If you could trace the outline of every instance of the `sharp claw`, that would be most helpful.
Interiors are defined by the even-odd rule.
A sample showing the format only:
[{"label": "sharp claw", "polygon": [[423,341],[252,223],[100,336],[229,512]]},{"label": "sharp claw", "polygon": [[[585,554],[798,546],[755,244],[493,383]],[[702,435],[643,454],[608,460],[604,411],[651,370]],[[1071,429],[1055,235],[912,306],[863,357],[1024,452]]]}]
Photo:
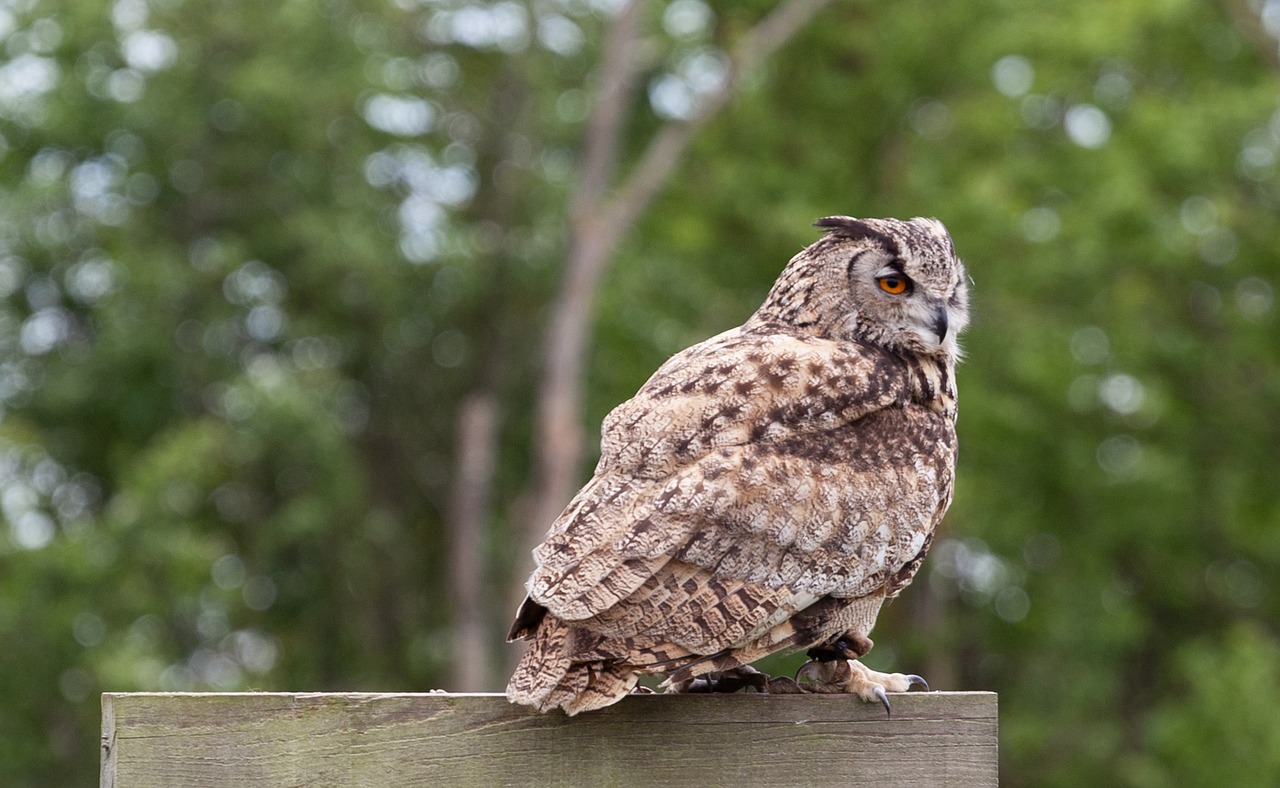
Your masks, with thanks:
[{"label": "sharp claw", "polygon": [[913,685],[922,687],[925,692],[930,691],[929,686],[926,680],[920,676],[912,674],[906,676],[909,687]]},{"label": "sharp claw", "polygon": [[818,669],[818,662],[811,660],[800,666],[795,675],[795,680],[798,684],[803,678],[816,683],[819,680],[812,673]]},{"label": "sharp claw", "polygon": [[885,691],[882,686],[876,685],[873,690],[873,694],[879,699],[886,711],[886,716],[891,717],[891,710],[889,700]]}]

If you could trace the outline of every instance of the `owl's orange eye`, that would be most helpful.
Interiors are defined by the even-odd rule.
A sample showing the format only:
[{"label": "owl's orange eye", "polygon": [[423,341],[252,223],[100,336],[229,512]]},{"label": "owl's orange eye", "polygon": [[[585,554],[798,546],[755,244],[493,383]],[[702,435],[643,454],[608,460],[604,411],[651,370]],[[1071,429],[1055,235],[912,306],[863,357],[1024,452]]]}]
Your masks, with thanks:
[{"label": "owl's orange eye", "polygon": [[904,277],[891,275],[878,278],[877,281],[879,287],[885,292],[896,295],[905,294],[909,288],[908,280]]}]

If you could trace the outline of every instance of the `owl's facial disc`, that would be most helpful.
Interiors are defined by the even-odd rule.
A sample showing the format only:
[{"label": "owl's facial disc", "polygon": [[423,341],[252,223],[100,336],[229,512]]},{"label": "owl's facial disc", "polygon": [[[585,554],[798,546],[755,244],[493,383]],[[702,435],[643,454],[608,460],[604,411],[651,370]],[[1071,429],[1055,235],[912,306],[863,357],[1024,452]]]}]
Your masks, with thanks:
[{"label": "owl's facial disc", "polygon": [[871,278],[875,285],[873,292],[883,305],[885,314],[891,315],[890,324],[895,326],[893,334],[902,337],[909,349],[924,353],[954,352],[957,329],[962,328],[964,320],[961,314],[953,318],[952,310],[945,295],[933,292],[937,288],[932,284],[920,284],[906,272],[908,266],[900,259],[892,257],[874,270]]}]

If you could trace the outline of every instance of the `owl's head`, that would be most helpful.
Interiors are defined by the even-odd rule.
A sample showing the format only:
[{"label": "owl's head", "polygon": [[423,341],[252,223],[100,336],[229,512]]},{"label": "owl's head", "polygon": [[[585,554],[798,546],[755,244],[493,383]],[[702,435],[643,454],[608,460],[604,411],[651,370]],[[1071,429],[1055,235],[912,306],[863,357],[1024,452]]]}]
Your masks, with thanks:
[{"label": "owl's head", "polygon": [[858,339],[902,354],[939,356],[954,360],[959,356],[957,337],[969,322],[968,278],[944,225],[935,219],[858,219],[835,215],[815,222],[828,234],[796,255],[782,273],[753,320],[785,323],[804,332],[837,339]]}]

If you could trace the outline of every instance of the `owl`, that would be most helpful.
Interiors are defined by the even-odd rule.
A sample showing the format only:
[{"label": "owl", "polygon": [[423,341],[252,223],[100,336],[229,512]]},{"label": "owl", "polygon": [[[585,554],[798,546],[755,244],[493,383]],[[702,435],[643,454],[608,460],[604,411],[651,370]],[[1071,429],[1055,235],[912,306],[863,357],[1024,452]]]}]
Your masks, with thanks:
[{"label": "owl", "polygon": [[[511,702],[573,714],[610,705],[633,691],[645,674],[664,674],[666,691],[728,691],[748,685],[781,691],[847,692],[889,706],[886,694],[925,684],[919,676],[874,672],[857,661],[873,646],[869,636],[882,605],[897,596],[914,577],[951,500],[957,451],[955,366],[961,354],[956,339],[968,322],[968,277],[945,228],[937,219],[865,219],[835,216],[817,221],[825,235],[790,259],[760,308],[742,325],[675,354],[629,399],[605,417],[599,464],[533,553],[536,564],[508,638],[530,640],[506,690]],[[749,665],[772,653],[808,649],[798,682],[775,682]]]}]

